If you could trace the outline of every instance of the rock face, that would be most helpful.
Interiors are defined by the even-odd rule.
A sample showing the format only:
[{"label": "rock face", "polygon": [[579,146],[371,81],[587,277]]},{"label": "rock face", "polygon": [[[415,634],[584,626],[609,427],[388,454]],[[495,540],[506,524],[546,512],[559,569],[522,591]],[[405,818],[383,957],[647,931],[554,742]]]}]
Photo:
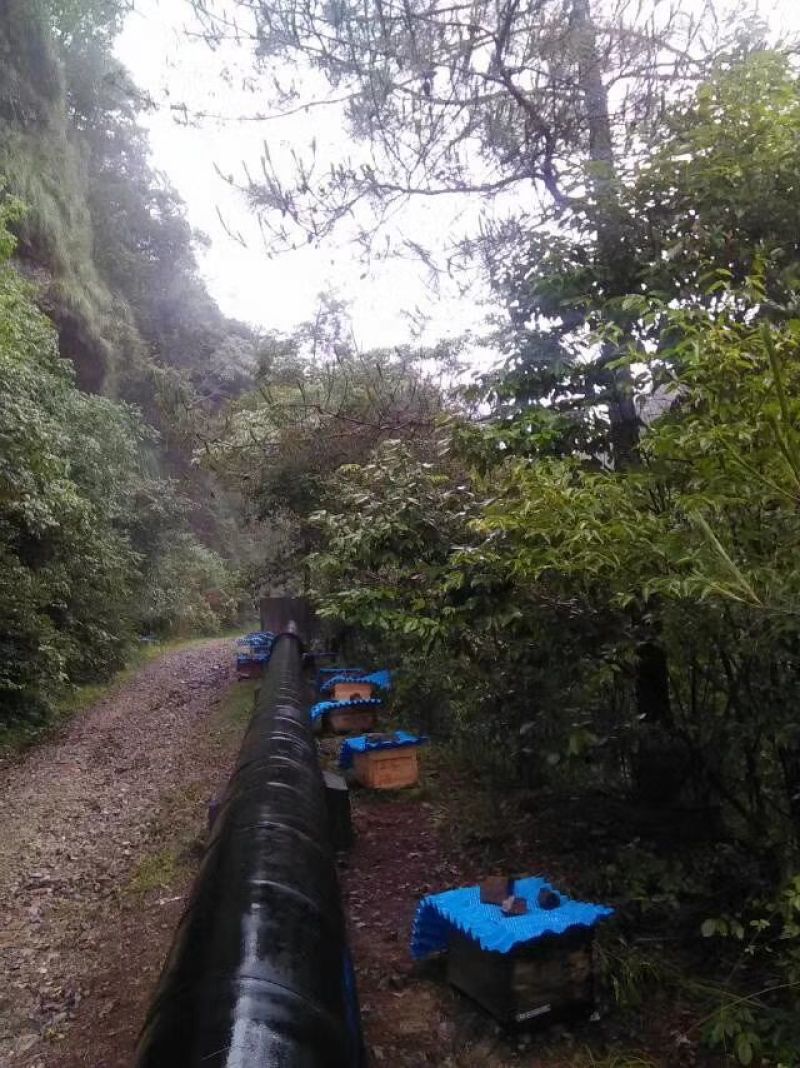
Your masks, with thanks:
[{"label": "rock face", "polygon": [[179,197],[153,168],[146,133],[137,123],[143,97],[112,53],[113,28],[86,15],[78,30],[58,23],[71,15],[45,17],[47,5],[24,0],[0,0],[0,185],[23,201],[26,211],[17,224],[18,256],[37,287],[39,303],[58,330],[61,355],[73,363],[80,388],[134,401],[156,413],[151,376],[154,364],[182,367],[193,374],[204,396],[225,397],[249,387],[256,364],[254,337],[248,327],[224,317],[197,274],[193,234]]},{"label": "rock face", "polygon": [[71,112],[63,62],[49,24],[35,5],[23,0],[1,0],[0,5],[0,181],[25,204],[25,213],[18,225],[19,255],[35,277],[41,305],[57,327],[62,355],[74,362],[79,386],[88,391],[101,392],[114,370],[114,334],[119,335],[119,319],[131,318],[129,310],[115,306],[114,296],[99,274],[94,259],[95,236],[88,199],[89,181],[88,156]]}]

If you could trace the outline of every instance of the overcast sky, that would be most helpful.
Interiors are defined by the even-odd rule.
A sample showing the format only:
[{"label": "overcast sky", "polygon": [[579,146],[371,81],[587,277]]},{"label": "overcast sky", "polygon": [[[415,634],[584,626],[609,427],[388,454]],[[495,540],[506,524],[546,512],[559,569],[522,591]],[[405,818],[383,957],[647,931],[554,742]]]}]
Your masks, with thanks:
[{"label": "overcast sky", "polygon": [[[410,340],[409,314],[420,308],[431,318],[422,340],[431,341],[481,325],[487,311],[476,302],[476,293],[464,302],[455,284],[441,283],[437,291],[417,259],[370,264],[368,273],[345,234],[320,249],[309,247],[269,259],[255,218],[240,192],[224,182],[218,171],[241,178],[243,162],[257,172],[264,138],[268,138],[274,155],[296,144],[304,149],[313,137],[334,146],[345,138],[337,108],[265,123],[205,119],[186,125],[173,106],[185,104],[196,111],[232,116],[256,112],[266,104],[257,94],[239,89],[243,77],[253,74],[247,50],[234,45],[212,52],[205,43],[184,33],[189,16],[187,0],[137,0],[135,12],[130,15],[115,50],[136,81],[160,106],[141,120],[149,129],[154,164],[164,171],[185,201],[190,223],[210,237],[210,248],[201,252],[201,270],[224,312],[262,327],[286,330],[315,314],[320,290],[330,290],[351,303],[356,338],[363,348]],[[452,203],[416,204],[395,224],[413,235],[467,231],[464,213],[475,217],[476,207],[454,197]],[[227,231],[242,235],[244,246],[232,238]]]},{"label": "overcast sky", "polygon": [[[310,246],[269,259],[256,220],[241,194],[222,179],[217,171],[241,177],[243,162],[257,171],[264,138],[279,155],[295,144],[305,148],[313,137],[333,149],[346,138],[336,109],[324,109],[269,123],[206,119],[185,125],[173,106],[185,104],[192,110],[233,117],[264,109],[264,100],[240,87],[252,71],[247,50],[233,45],[212,52],[204,42],[183,32],[190,18],[188,0],[138,0],[117,43],[117,53],[136,81],[160,106],[142,118],[149,130],[154,164],[164,171],[185,201],[190,223],[209,237],[211,246],[200,253],[201,271],[224,312],[263,328],[285,330],[314,315],[320,291],[328,289],[350,302],[357,341],[364,347],[398,343],[410,339],[409,314],[420,308],[430,318],[422,340],[430,341],[479,327],[487,311],[480,288],[463,298],[454,283],[443,282],[435,291],[421,262],[413,260],[373,263],[367,272],[345,234],[318,249]],[[395,227],[413,237],[434,240],[470,231],[480,206],[461,198],[436,199],[435,203],[417,203],[396,219]],[[779,0],[762,8],[776,27],[800,32],[800,0]],[[227,230],[241,235],[245,244],[233,239]]]}]

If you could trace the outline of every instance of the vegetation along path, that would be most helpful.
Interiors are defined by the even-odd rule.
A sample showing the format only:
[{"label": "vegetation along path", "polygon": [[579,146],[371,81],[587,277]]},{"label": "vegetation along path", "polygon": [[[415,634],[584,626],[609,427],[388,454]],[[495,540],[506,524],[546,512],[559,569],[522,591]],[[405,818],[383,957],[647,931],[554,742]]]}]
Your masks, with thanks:
[{"label": "vegetation along path", "polygon": [[0,896],[6,913],[0,936],[0,973],[5,979],[0,996],[0,1063],[6,1068],[116,1068],[130,1063],[131,1052],[154,982],[173,935],[205,829],[207,801],[228,774],[252,700],[252,685],[234,685],[232,645],[228,640],[196,642],[158,657],[69,723],[61,734],[0,769],[3,819],[0,825]]}]

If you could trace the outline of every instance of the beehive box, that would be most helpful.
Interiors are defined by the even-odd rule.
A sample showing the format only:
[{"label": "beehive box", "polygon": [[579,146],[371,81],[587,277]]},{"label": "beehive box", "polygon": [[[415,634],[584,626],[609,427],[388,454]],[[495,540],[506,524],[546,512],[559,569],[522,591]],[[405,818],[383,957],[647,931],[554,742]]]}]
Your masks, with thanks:
[{"label": "beehive box", "polygon": [[328,722],[330,729],[336,733],[363,733],[373,731],[376,723],[376,708],[361,708],[345,708],[328,712]]},{"label": "beehive box", "polygon": [[333,689],[333,699],[337,701],[346,701],[356,699],[370,699],[373,695],[374,686],[370,683],[362,682],[356,680],[350,681],[341,681],[334,684]]},{"label": "beehive box", "polygon": [[419,766],[416,746],[403,746],[405,747],[379,749],[354,754],[353,763],[356,778],[363,786],[373,789],[398,789],[414,785],[419,781]]},{"label": "beehive box", "polygon": [[506,954],[482,949],[478,942],[453,929],[448,941],[447,980],[505,1024],[519,1024],[550,1017],[590,1011],[594,1001],[592,954],[593,931],[589,929],[577,929],[562,934],[543,937],[528,945],[523,945]]},{"label": "beehive box", "polygon": [[265,665],[263,661],[242,657],[237,660],[237,678],[239,681],[248,679],[259,678],[263,677]]}]

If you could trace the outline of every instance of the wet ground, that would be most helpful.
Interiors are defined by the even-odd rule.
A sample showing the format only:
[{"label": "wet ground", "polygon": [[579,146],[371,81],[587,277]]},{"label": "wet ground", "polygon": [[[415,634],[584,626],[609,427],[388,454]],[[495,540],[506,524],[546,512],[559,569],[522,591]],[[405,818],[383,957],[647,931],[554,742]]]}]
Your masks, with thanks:
[{"label": "wet ground", "polygon": [[216,712],[222,697],[234,683],[232,642],[213,641],[159,657],[74,719],[60,733],[0,769],[0,899],[4,913],[0,933],[0,1064],[5,1068],[113,1068],[127,1064],[154,983],[171,940],[205,827],[207,800],[227,774],[238,747],[240,731],[221,722]]}]

